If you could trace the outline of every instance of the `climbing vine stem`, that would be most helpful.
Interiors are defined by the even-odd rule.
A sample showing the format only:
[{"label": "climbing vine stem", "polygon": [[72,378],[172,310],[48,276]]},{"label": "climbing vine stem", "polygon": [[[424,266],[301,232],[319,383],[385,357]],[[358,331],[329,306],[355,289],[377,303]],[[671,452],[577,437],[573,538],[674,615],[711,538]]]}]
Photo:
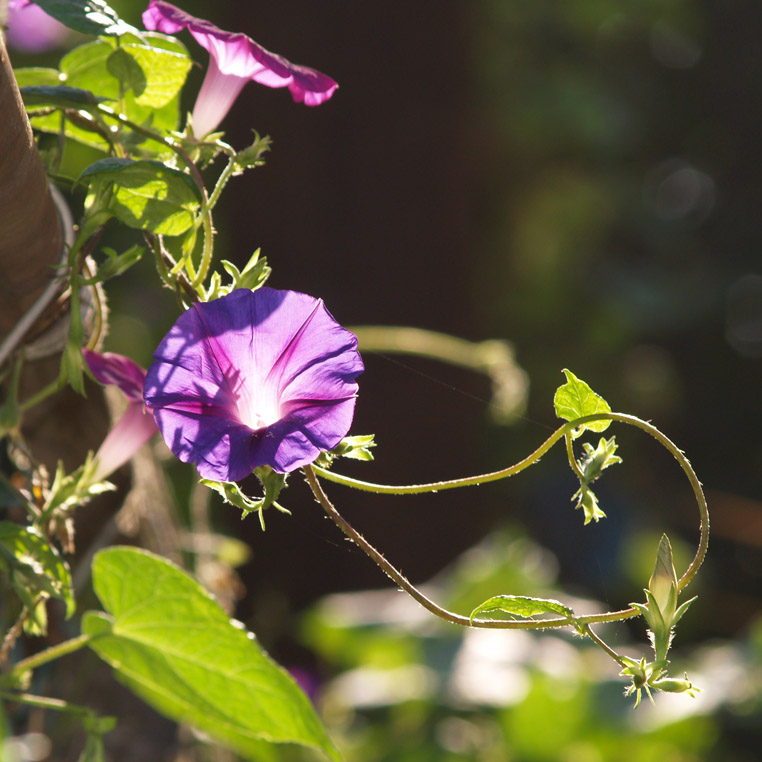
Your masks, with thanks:
[{"label": "climbing vine stem", "polygon": [[[688,479],[698,506],[700,519],[700,536],[695,556],[678,581],[678,590],[684,589],[696,574],[707,552],[709,535],[709,518],[707,502],[701,485],[685,454],[667,437],[653,425],[634,416],[615,412],[603,412],[582,417],[568,422],[558,428],[529,456],[515,464],[499,471],[458,479],[413,485],[385,485],[357,480],[317,466],[305,466],[305,474],[316,498],[331,519],[379,565],[388,576],[432,613],[454,623],[482,627],[519,627],[527,628],[567,626],[569,620],[551,619],[526,622],[482,620],[473,620],[445,610],[425,597],[342,517],[328,499],[317,480],[318,476],[342,485],[369,492],[384,494],[419,494],[483,484],[509,477],[519,473],[538,461],[561,439],[565,438],[570,462],[576,466],[570,444],[570,432],[586,424],[606,420],[627,424],[643,430],[665,447],[677,461]],[[619,611],[579,618],[579,623],[614,621],[634,616],[638,613],[633,607]]]}]

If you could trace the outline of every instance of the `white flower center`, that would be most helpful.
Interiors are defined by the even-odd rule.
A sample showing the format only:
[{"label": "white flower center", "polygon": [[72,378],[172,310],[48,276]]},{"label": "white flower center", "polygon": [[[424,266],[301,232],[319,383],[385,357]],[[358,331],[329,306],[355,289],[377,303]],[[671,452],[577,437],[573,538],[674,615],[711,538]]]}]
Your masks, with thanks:
[{"label": "white flower center", "polygon": [[258,399],[243,397],[238,401],[238,407],[239,417],[242,423],[253,430],[257,430],[265,428],[276,422],[281,418],[280,408],[276,399],[267,399],[263,396]]}]

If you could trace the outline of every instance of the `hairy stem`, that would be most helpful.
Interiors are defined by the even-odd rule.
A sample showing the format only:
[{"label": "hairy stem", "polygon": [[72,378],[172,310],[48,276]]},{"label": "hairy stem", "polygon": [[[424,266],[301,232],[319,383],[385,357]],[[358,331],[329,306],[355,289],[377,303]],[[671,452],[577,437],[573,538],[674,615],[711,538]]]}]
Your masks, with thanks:
[{"label": "hairy stem", "polygon": [[88,717],[95,717],[96,713],[88,707],[72,704],[62,700],[53,698],[23,693],[15,693],[0,690],[0,698],[10,701],[48,710],[61,711],[79,716]]},{"label": "hairy stem", "polygon": [[[425,595],[416,587],[345,519],[332,504],[323,490],[311,465],[307,465],[303,469],[310,487],[318,502],[331,520],[380,567],[388,577],[420,604],[434,615],[452,624],[482,628],[499,629],[544,629],[571,626],[567,618],[556,618],[541,620],[503,620],[473,619],[450,611],[440,606]],[[626,609],[621,611],[575,618],[575,622],[582,625],[594,622],[614,621],[634,617],[639,613],[633,609]]]},{"label": "hairy stem", "polygon": [[593,632],[592,628],[588,624],[583,629],[584,633],[613,659],[624,668],[628,665],[627,664],[622,657],[613,650],[609,645]]},{"label": "hairy stem", "polygon": [[92,640],[93,636],[88,634],[84,634],[48,648],[19,662],[10,670],[9,675],[11,679],[16,678],[27,672],[61,657],[74,652],[86,645]]},{"label": "hairy stem", "polygon": [[27,606],[23,606],[20,614],[17,620],[7,632],[0,648],[0,668],[4,665],[12,648],[22,631],[24,623],[29,615],[29,610]]},{"label": "hairy stem", "polygon": [[[700,538],[694,558],[679,580],[679,590],[685,588],[697,572],[707,552],[709,536],[709,516],[707,502],[700,482],[684,453],[667,437],[654,426],[634,416],[622,413],[608,412],[585,416],[562,425],[531,454],[516,464],[494,472],[469,477],[415,485],[383,485],[353,479],[316,466],[312,467],[316,474],[330,481],[360,490],[382,494],[415,494],[432,493],[444,490],[479,485],[503,479],[519,473],[535,463],[563,437],[567,436],[572,430],[584,424],[605,420],[615,421],[637,427],[649,434],[667,449],[679,463],[691,486],[699,510],[700,524]],[[628,609],[630,617],[635,615],[634,610]],[[569,453],[570,461],[573,461],[573,453]],[[567,452],[571,449],[567,442]]]}]

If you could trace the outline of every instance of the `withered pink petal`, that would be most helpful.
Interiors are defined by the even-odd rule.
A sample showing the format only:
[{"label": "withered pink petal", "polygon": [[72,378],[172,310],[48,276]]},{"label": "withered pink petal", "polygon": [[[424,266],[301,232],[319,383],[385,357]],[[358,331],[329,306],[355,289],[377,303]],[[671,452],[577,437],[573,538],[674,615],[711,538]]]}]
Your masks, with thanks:
[{"label": "withered pink petal", "polygon": [[93,376],[101,383],[105,385],[117,385],[129,401],[142,403],[143,397],[143,388],[145,380],[146,372],[142,367],[129,358],[115,353],[99,353],[83,348],[84,357]]}]

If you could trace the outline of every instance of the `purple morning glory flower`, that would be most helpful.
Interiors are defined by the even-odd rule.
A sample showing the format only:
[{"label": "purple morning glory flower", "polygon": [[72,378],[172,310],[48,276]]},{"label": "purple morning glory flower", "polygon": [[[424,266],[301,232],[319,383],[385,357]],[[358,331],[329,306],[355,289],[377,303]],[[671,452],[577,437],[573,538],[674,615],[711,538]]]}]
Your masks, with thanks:
[{"label": "purple morning glory flower", "polygon": [[314,69],[294,64],[282,57],[268,51],[245,35],[222,30],[205,20],[194,17],[163,0],[151,0],[142,17],[146,29],[173,35],[187,28],[198,43],[210,53],[210,63],[192,114],[192,126],[195,137],[200,138],[215,129],[227,113],[244,85],[250,80],[275,88],[288,87],[294,100],[310,106],[319,105],[330,98],[338,86],[335,81]]},{"label": "purple morning glory flower", "polygon": [[59,45],[69,36],[69,30],[61,23],[43,11],[40,7],[28,0],[9,0],[8,7],[8,28],[6,34],[9,45],[22,52],[31,53],[43,52]]},{"label": "purple morning glory flower", "polygon": [[116,385],[123,392],[129,403],[127,410],[106,437],[95,456],[96,467],[92,478],[93,482],[101,481],[131,458],[150,437],[158,431],[152,415],[144,411],[143,393],[146,371],[129,358],[113,353],[97,353],[84,348],[83,353],[90,370],[96,380],[105,385]]},{"label": "purple morning glory flower", "polygon": [[322,450],[334,449],[350,429],[357,391],[355,379],[364,370],[355,335],[338,325],[321,300],[300,293],[263,287],[253,292],[242,288],[211,302],[195,304],[181,315],[157,348],[146,378],[144,397],[168,446],[181,461],[195,463],[201,477],[219,481],[237,481],[249,475],[257,466],[269,466],[279,473],[288,473],[314,461]]}]

